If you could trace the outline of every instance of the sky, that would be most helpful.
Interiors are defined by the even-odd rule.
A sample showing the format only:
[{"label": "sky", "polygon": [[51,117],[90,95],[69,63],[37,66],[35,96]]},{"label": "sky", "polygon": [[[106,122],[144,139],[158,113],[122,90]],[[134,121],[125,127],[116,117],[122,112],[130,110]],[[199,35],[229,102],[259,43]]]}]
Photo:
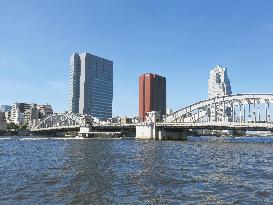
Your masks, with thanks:
[{"label": "sky", "polygon": [[48,103],[52,105],[55,112],[67,111],[69,68],[69,59],[73,52],[88,52],[98,56],[112,60],[114,64],[114,83],[113,116],[136,116],[138,112],[138,77],[144,73],[154,73],[167,77],[167,107],[175,110],[191,104],[208,98],[207,86],[209,75],[209,71],[219,64],[227,68],[233,93],[273,93],[273,1],[269,0],[122,0],[46,0],[42,1],[30,0],[0,0],[0,104],[12,104],[16,102],[38,103],[43,104]]}]

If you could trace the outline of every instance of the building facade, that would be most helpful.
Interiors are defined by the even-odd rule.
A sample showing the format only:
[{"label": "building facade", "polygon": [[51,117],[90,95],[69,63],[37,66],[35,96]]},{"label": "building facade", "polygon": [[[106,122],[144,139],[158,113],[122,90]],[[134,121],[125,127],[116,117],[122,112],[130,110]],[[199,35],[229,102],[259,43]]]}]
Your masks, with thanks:
[{"label": "building facade", "polygon": [[30,127],[37,122],[42,119],[49,115],[53,114],[53,110],[51,106],[52,105],[45,104],[47,105],[38,105],[35,103],[30,104],[26,103],[17,103],[17,102],[13,104],[9,120],[6,116],[6,119],[7,121],[12,122],[19,125],[27,125]]},{"label": "building facade", "polygon": [[0,133],[2,131],[6,131],[7,129],[7,123],[5,119],[5,112],[1,112],[0,110]]},{"label": "building facade", "polygon": [[0,110],[2,112],[10,112],[12,108],[12,106],[8,105],[1,105]]},{"label": "building facade", "polygon": [[160,111],[162,115],[166,114],[166,78],[155,74],[147,73],[149,74],[144,74],[139,77],[139,117],[141,121],[145,121],[146,114],[147,112],[156,111]]},{"label": "building facade", "polygon": [[210,71],[210,77],[208,81],[208,94],[209,98],[219,97],[227,95],[231,95],[232,93],[230,82],[230,81],[227,74],[227,69],[219,65],[217,65],[214,69]]},{"label": "building facade", "polygon": [[18,125],[27,124],[28,122],[27,116],[25,116],[26,111],[31,108],[31,104],[25,103],[19,103],[15,102],[12,106],[11,115],[11,121]]},{"label": "building facade", "polygon": [[87,53],[78,54],[74,53],[70,59],[70,69],[69,92],[68,111],[72,113],[88,114],[101,119],[111,118],[112,116],[113,87],[113,62],[109,60]]},{"label": "building facade", "polygon": [[[208,81],[208,94],[209,98],[213,98],[218,97],[227,96],[232,94],[230,80],[227,74],[227,69],[219,65],[217,65],[214,69],[210,71],[210,77]],[[215,106],[215,105],[210,106],[210,111],[209,120],[214,122],[219,121],[231,121],[231,107],[227,105],[226,106],[220,105]],[[225,114],[225,118],[223,118],[224,113]]]}]

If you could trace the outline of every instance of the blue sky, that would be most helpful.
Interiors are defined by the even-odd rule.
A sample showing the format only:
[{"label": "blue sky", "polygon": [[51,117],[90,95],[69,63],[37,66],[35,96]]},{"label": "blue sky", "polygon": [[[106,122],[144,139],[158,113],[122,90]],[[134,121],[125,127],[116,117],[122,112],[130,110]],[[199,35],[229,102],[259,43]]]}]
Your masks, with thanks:
[{"label": "blue sky", "polygon": [[114,90],[113,115],[120,115],[135,116],[138,112],[138,78],[140,74],[150,72],[162,75],[167,78],[167,106],[174,110],[203,99],[207,99],[207,83],[210,70],[219,63],[227,68],[232,87],[233,93],[273,93],[273,1],[267,0],[167,0],[71,0],[46,0],[42,1],[0,0],[0,104],[11,104],[16,101],[23,102],[49,103],[53,105],[54,110],[59,112],[67,110],[69,58],[73,52],[88,52],[114,61]]}]

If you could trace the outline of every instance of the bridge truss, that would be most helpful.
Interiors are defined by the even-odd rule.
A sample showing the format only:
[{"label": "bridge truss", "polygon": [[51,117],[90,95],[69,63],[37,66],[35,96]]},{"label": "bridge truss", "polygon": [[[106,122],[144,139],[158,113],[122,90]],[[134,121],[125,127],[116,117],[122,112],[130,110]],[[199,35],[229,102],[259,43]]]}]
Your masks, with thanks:
[{"label": "bridge truss", "polygon": [[271,123],[270,106],[273,102],[273,94],[237,94],[239,95],[234,95],[218,97],[206,100],[193,104],[163,117],[163,121],[167,123],[176,122],[198,122],[202,123],[206,122],[223,123],[227,122],[242,123]]},{"label": "bridge truss", "polygon": [[71,113],[57,113],[59,114],[55,114],[48,116],[37,124],[38,125],[33,126],[31,130],[33,131],[54,130],[69,129],[73,128],[77,128],[81,126],[85,126],[92,123],[92,117],[84,115],[77,114]]}]

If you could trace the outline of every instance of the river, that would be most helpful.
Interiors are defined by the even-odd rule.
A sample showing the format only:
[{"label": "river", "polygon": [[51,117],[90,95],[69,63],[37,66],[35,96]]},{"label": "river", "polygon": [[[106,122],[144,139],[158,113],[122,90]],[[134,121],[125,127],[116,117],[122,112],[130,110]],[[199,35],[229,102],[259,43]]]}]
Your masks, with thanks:
[{"label": "river", "polygon": [[121,139],[75,139],[20,137],[0,137],[0,204],[88,204],[273,204],[273,138],[267,137],[237,138],[198,137],[190,137],[188,141],[145,141]]}]

